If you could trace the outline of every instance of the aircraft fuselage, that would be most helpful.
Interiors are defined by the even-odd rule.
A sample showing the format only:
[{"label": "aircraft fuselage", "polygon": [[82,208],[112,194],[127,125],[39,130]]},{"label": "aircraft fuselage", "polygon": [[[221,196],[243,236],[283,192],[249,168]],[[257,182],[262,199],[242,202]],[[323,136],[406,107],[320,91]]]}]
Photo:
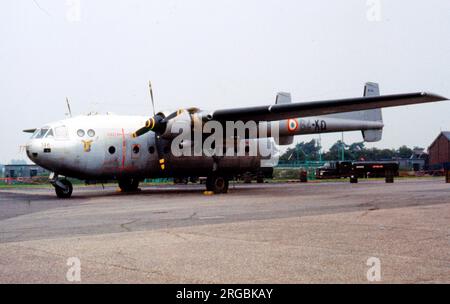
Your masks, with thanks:
[{"label": "aircraft fuselage", "polygon": [[[107,180],[131,177],[140,179],[167,176],[205,176],[211,173],[213,169],[232,175],[236,173],[256,170],[260,167],[261,159],[260,153],[256,156],[222,156],[220,160],[205,156],[173,156],[170,147],[170,140],[162,139],[163,151],[166,162],[165,169],[161,170],[154,132],[149,132],[142,136],[133,138],[132,133],[146,121],[147,117],[112,115],[91,115],[79,116],[48,124],[36,131],[26,146],[27,155],[35,163],[47,169],[60,175],[86,180]],[[370,129],[381,128],[383,123],[353,120],[322,116],[278,121],[280,137],[304,134]],[[277,156],[276,147],[272,140],[265,138],[256,140],[265,140],[273,158]],[[219,164],[219,168],[214,168],[215,164]]]}]

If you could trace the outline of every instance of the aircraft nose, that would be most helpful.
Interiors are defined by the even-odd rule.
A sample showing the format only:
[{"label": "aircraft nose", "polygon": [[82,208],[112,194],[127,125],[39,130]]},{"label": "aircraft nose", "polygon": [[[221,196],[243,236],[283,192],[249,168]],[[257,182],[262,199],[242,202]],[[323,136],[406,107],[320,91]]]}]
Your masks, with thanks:
[{"label": "aircraft nose", "polygon": [[38,145],[36,141],[37,140],[30,140],[26,145],[26,150],[27,156],[31,159],[29,160],[35,161],[37,158],[39,154],[38,149]]}]

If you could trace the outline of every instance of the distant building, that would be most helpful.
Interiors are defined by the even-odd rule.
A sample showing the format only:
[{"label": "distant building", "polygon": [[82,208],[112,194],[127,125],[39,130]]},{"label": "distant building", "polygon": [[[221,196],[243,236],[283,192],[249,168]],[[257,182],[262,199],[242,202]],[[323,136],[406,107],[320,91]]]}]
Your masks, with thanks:
[{"label": "distant building", "polygon": [[429,158],[429,154],[425,153],[423,148],[419,148],[415,147],[412,154],[409,158],[395,158],[393,159],[399,163],[399,170],[406,171],[415,171],[426,170],[428,166]]},{"label": "distant building", "polygon": [[440,169],[446,164],[450,163],[450,131],[445,131],[440,133],[437,137],[431,144],[428,149],[429,157],[429,161],[430,169]]},{"label": "distant building", "polygon": [[4,178],[30,178],[36,176],[44,175],[48,175],[49,173],[48,171],[41,167],[37,165],[19,164],[12,164],[8,165],[4,165],[4,167],[2,171],[3,174],[2,174]]},{"label": "distant building", "polygon": [[408,158],[410,159],[402,158],[395,158],[393,159],[399,163],[399,170],[406,171],[417,171],[424,170],[426,167],[426,159],[420,158],[422,159],[416,158]]}]

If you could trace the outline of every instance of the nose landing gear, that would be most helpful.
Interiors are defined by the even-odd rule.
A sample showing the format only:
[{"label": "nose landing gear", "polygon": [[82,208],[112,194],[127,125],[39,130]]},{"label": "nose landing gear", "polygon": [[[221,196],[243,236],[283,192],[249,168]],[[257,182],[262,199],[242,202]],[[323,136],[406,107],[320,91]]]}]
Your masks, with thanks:
[{"label": "nose landing gear", "polygon": [[50,183],[54,186],[56,194],[58,198],[66,199],[71,197],[73,190],[73,188],[72,184],[69,180],[65,179],[60,179],[59,180],[58,175],[52,174],[50,177]]}]

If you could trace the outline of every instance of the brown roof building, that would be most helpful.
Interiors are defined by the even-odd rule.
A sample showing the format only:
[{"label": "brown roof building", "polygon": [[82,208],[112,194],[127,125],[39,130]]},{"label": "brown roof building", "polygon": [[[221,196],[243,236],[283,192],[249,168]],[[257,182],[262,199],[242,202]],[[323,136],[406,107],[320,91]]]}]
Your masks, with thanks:
[{"label": "brown roof building", "polygon": [[429,158],[429,162],[430,168],[436,168],[444,166],[445,163],[450,163],[450,131],[444,131],[446,132],[441,132],[428,148]]}]

